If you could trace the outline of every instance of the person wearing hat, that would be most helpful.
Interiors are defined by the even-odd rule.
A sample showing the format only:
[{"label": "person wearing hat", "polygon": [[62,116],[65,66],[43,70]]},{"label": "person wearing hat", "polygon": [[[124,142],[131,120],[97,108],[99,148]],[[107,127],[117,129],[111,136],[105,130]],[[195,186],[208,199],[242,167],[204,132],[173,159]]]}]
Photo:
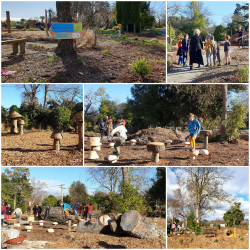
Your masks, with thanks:
[{"label": "person wearing hat", "polygon": [[115,143],[114,148],[115,148],[115,152],[114,152],[119,158],[120,154],[120,146],[124,144],[126,139],[127,139],[127,134],[126,136],[127,130],[124,126],[124,124],[122,120],[118,120],[118,123],[116,128],[112,130],[111,134],[109,135],[113,138],[114,135],[117,134],[118,138]]}]

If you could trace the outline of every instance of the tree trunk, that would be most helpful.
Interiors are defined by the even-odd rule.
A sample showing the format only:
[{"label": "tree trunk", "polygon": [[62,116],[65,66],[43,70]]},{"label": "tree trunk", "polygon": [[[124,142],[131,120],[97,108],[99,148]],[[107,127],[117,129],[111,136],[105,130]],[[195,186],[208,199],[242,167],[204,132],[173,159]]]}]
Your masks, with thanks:
[{"label": "tree trunk", "polygon": [[120,225],[123,230],[128,233],[138,238],[155,238],[164,237],[165,239],[165,234],[161,229],[157,228],[155,224],[149,221],[144,217],[139,214],[136,210],[131,210],[122,215],[122,216]]},{"label": "tree trunk", "polygon": [[129,167],[122,167],[123,182],[124,185],[129,184],[129,174],[130,170]]},{"label": "tree trunk", "polygon": [[226,84],[222,84],[224,85],[221,85],[222,94],[223,104],[222,110],[221,125],[221,132],[220,139],[221,141],[225,141],[226,132],[227,124],[226,126],[227,116],[228,99],[228,85]]},{"label": "tree trunk", "polygon": [[[64,22],[68,23],[73,22],[73,21],[70,10],[71,8],[71,2],[69,1],[57,1],[56,4],[57,14],[57,18],[58,22]],[[63,39],[58,41],[58,46],[56,49],[56,54],[61,55],[69,55],[74,54],[76,53],[73,47],[73,39]]]},{"label": "tree trunk", "polygon": [[45,90],[44,97],[44,101],[43,108],[46,109],[47,100],[47,96],[49,87],[49,84],[45,84]]},{"label": "tree trunk", "polygon": [[199,226],[200,220],[200,205],[198,202],[196,205],[196,221]]},{"label": "tree trunk", "polygon": [[107,215],[101,215],[98,219],[93,222],[89,221],[88,222],[82,221],[80,221],[76,229],[76,232],[85,232],[98,233],[96,234],[103,233],[107,233],[111,231],[109,226],[108,221],[112,219]]}]

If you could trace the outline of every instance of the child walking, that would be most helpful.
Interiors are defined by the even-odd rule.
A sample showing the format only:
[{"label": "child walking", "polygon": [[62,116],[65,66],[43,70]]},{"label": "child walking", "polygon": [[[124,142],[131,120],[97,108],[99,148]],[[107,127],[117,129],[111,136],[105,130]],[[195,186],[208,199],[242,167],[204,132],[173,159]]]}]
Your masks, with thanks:
[{"label": "child walking", "polygon": [[179,55],[178,64],[178,65],[183,63],[183,58],[182,45],[182,41],[179,41],[178,46],[177,55]]},{"label": "child walking", "polygon": [[224,49],[226,62],[225,65],[230,65],[231,61],[231,58],[230,53],[231,55],[230,48],[231,44],[229,40],[230,40],[230,36],[228,35],[227,34],[225,38]]},{"label": "child walking", "polygon": [[188,117],[189,121],[188,124],[188,128],[190,133],[189,137],[189,141],[191,146],[191,150],[189,151],[195,151],[195,140],[199,132],[200,132],[201,126],[198,120],[196,119],[195,118],[193,113],[189,113]]},{"label": "child walking", "polygon": [[[207,61],[207,65],[204,67],[207,67],[212,66],[211,51],[211,43],[210,36],[208,36],[205,42],[205,48]],[[209,63],[210,60],[210,65]]]}]

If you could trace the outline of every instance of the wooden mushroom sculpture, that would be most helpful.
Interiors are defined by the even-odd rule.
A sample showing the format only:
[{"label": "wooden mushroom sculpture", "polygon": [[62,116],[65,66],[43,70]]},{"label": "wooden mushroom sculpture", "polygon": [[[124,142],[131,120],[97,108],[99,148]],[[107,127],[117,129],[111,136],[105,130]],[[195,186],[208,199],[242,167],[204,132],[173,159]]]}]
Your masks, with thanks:
[{"label": "wooden mushroom sculpture", "polygon": [[134,139],[132,139],[130,140],[131,146],[135,146],[137,141]]},{"label": "wooden mushroom sculpture", "polygon": [[172,140],[166,140],[167,147],[168,146],[170,146],[172,142]]},{"label": "wooden mushroom sculpture", "polygon": [[74,116],[73,121],[73,122],[77,124],[78,132],[79,140],[78,144],[80,149],[83,149],[83,111],[82,111],[78,113]]},{"label": "wooden mushroom sculpture", "polygon": [[92,159],[98,159],[99,157],[96,151],[100,151],[99,148],[102,145],[100,141],[102,139],[99,137],[89,137],[88,143],[91,148],[91,149],[88,159],[94,160]]},{"label": "wooden mushroom sculpture", "polygon": [[19,134],[22,135],[24,134],[24,129],[23,128],[25,124],[24,120],[20,120],[18,121],[19,129]]},{"label": "wooden mushroom sculpture", "polygon": [[51,136],[52,139],[54,139],[53,148],[53,149],[57,151],[57,152],[60,151],[60,141],[63,137],[61,132],[56,130],[56,131],[53,132]]},{"label": "wooden mushroom sculpture", "polygon": [[18,130],[17,123],[18,118],[22,118],[24,117],[15,111],[13,111],[8,117],[11,121],[11,133],[14,134],[18,134]]},{"label": "wooden mushroom sculpture", "polygon": [[165,144],[161,142],[151,142],[147,144],[147,150],[152,152],[152,155],[153,161],[157,163],[158,161],[159,163],[159,153],[160,151],[164,151],[165,149]]}]

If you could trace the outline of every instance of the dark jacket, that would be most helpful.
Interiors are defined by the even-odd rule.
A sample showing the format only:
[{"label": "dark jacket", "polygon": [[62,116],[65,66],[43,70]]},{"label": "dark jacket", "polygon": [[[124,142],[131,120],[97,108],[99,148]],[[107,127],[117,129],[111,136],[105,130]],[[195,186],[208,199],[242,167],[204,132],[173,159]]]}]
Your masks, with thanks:
[{"label": "dark jacket", "polygon": [[11,215],[13,211],[14,210],[10,207],[6,207],[6,215]]},{"label": "dark jacket", "polygon": [[195,50],[195,51],[203,49],[203,45],[201,37],[197,35],[194,35],[191,39],[190,46],[190,50]]},{"label": "dark jacket", "polygon": [[[182,51],[188,51],[189,43],[188,45],[188,40],[185,39],[185,37],[182,41]],[[186,41],[187,41],[187,42],[186,43]]]},{"label": "dark jacket", "polygon": [[231,50],[230,49],[231,43],[228,41],[227,40],[224,44],[224,52]]},{"label": "dark jacket", "polygon": [[106,128],[106,123],[103,121],[99,121],[98,125],[100,129]]},{"label": "dark jacket", "polygon": [[240,37],[244,36],[244,30],[242,28],[239,32],[238,30],[239,35],[238,33],[238,37]]},{"label": "dark jacket", "polygon": [[73,206],[74,211],[75,210],[78,210],[79,204],[77,203],[76,202]]}]

